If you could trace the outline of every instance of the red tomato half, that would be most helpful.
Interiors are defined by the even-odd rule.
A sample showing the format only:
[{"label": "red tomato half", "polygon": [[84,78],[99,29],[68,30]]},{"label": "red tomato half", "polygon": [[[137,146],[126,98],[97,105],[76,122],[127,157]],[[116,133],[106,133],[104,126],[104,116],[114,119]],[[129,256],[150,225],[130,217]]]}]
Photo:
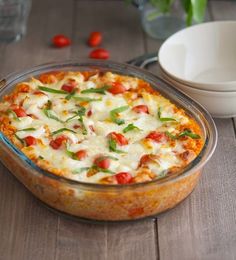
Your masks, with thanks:
[{"label": "red tomato half", "polygon": [[130,173],[126,172],[121,172],[117,174],[116,173],[115,177],[119,185],[120,184],[126,184],[131,182],[132,181],[132,177]]},{"label": "red tomato half", "polygon": [[138,105],[134,107],[131,109],[137,113],[149,113],[148,108],[146,105]]},{"label": "red tomato half", "polygon": [[32,136],[28,136],[24,138],[25,142],[26,142],[27,146],[35,145],[36,143],[36,138]]},{"label": "red tomato half", "polygon": [[67,84],[63,84],[61,88],[63,90],[70,93],[74,90],[75,87],[73,85]]},{"label": "red tomato half", "polygon": [[78,160],[83,160],[87,155],[87,151],[85,150],[80,150],[75,153],[75,154]]},{"label": "red tomato half", "polygon": [[166,133],[153,131],[149,133],[146,137],[148,139],[150,139],[156,142],[162,142],[167,140],[167,136],[164,134]]},{"label": "red tomato half", "polygon": [[58,137],[54,140],[50,141],[50,146],[54,149],[56,150],[60,148],[63,142],[63,141],[67,140],[67,137],[63,136],[60,136]]},{"label": "red tomato half", "polygon": [[113,95],[120,94],[124,93],[126,90],[126,88],[119,82],[115,82],[111,84],[111,86],[107,91],[113,94]]},{"label": "red tomato half", "polygon": [[104,49],[98,48],[100,49],[96,49],[92,51],[91,50],[89,57],[93,59],[108,59],[109,57],[110,56],[108,51]]},{"label": "red tomato half", "polygon": [[70,38],[67,37],[67,36],[60,34],[59,35],[55,35],[52,39],[52,42],[55,47],[60,48],[68,46],[72,43],[71,42]]},{"label": "red tomato half", "polygon": [[100,168],[104,169],[108,169],[110,166],[110,159],[106,157],[102,156],[97,158],[96,158],[94,162],[94,164]]},{"label": "red tomato half", "polygon": [[108,134],[108,137],[116,141],[117,144],[121,146],[129,144],[128,143],[128,141],[122,134],[114,132],[112,132]]},{"label": "red tomato half", "polygon": [[20,107],[19,108],[13,109],[13,110],[17,116],[18,117],[26,117],[27,115],[24,109]]},{"label": "red tomato half", "polygon": [[88,41],[88,45],[92,47],[95,47],[101,44],[102,40],[102,34],[99,32],[92,32],[89,37]]}]

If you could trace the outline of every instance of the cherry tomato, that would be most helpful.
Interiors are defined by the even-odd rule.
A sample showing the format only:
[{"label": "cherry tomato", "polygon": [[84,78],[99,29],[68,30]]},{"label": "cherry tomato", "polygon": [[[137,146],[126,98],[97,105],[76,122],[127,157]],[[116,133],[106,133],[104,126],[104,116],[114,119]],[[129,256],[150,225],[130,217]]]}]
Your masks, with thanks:
[{"label": "cherry tomato", "polygon": [[17,116],[18,117],[26,117],[27,115],[24,109],[20,107],[19,108],[13,109],[13,110]]},{"label": "cherry tomato", "polygon": [[108,51],[104,49],[100,48],[98,49],[94,49],[96,50],[91,51],[89,57],[93,59],[108,59],[109,57],[110,56]]},{"label": "cherry tomato", "polygon": [[166,133],[153,131],[149,133],[146,137],[148,139],[150,139],[156,142],[161,142],[167,140],[167,136],[164,134]]},{"label": "cherry tomato", "polygon": [[97,158],[96,158],[94,162],[94,164],[100,168],[104,169],[108,169],[110,166],[110,159],[107,157],[102,156]]},{"label": "cherry tomato", "polygon": [[88,41],[88,45],[92,47],[96,47],[96,46],[100,45],[100,44],[102,41],[102,34],[99,32],[92,32],[89,37]]},{"label": "cherry tomato", "polygon": [[36,138],[32,136],[28,136],[24,138],[25,142],[26,142],[27,146],[35,145],[36,143]]},{"label": "cherry tomato", "polygon": [[111,84],[111,87],[106,91],[108,91],[114,95],[123,93],[127,90],[126,89],[122,84],[118,82],[115,82]]},{"label": "cherry tomato", "polygon": [[120,145],[120,146],[127,145],[128,143],[128,141],[122,134],[114,132],[112,132],[108,134],[108,137],[116,141],[116,143]]},{"label": "cherry tomato", "polygon": [[70,93],[74,90],[75,86],[74,86],[70,84],[63,84],[61,88],[63,90]]},{"label": "cherry tomato", "polygon": [[149,113],[148,108],[146,105],[138,105],[136,106],[131,109],[137,113],[147,113],[148,114]]},{"label": "cherry tomato", "polygon": [[80,150],[75,153],[75,154],[78,160],[80,160],[84,159],[87,155],[87,151],[85,150]]},{"label": "cherry tomato", "polygon": [[150,155],[148,154],[143,155],[140,159],[140,161],[139,166],[141,166],[145,164],[150,161]]},{"label": "cherry tomato", "polygon": [[60,48],[68,46],[72,43],[71,42],[70,38],[69,38],[66,36],[62,34],[58,34],[60,35],[56,35],[52,38],[52,42],[54,46]]},{"label": "cherry tomato", "polygon": [[60,148],[63,142],[63,141],[67,140],[67,137],[63,136],[60,136],[58,137],[54,140],[50,141],[50,146],[54,149],[56,150]]},{"label": "cherry tomato", "polygon": [[117,174],[116,173],[115,177],[119,185],[120,184],[126,184],[131,182],[132,181],[132,177],[130,173],[126,172],[121,172]]},{"label": "cherry tomato", "polygon": [[89,118],[92,114],[92,111],[90,109],[87,113],[87,115]]}]

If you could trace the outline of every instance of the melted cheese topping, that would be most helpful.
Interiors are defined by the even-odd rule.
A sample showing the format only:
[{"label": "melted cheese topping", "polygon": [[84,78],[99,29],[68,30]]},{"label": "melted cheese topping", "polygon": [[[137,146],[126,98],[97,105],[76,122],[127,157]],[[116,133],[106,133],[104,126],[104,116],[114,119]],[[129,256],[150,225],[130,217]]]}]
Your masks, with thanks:
[{"label": "melted cheese topping", "polygon": [[[84,182],[120,184],[130,182],[139,182],[162,177],[176,169],[183,167],[197,156],[203,145],[200,128],[195,121],[185,114],[183,110],[178,108],[168,100],[155,91],[145,82],[139,79],[115,74],[108,72],[104,75],[98,73],[87,78],[81,72],[65,72],[63,77],[52,74],[41,75],[39,79],[35,79],[19,84],[14,92],[6,98],[0,105],[1,130],[9,137],[7,130],[14,128],[14,134],[10,135],[11,140],[28,156],[41,167],[53,173],[65,176],[72,179]],[[110,162],[108,166],[101,165],[95,161],[99,157]],[[129,176],[129,181],[124,181],[119,178],[120,173],[124,173]],[[111,133],[122,136],[125,141],[120,143],[119,138],[112,137]],[[83,150],[86,154],[82,158],[78,157],[77,152]],[[18,111],[19,107],[27,115],[21,116]],[[26,141],[28,137],[35,140],[32,144]],[[125,109],[116,113],[114,109],[125,107]],[[121,86],[121,93],[113,92]],[[105,88],[100,93],[92,90]],[[144,111],[139,111],[140,106],[144,107]],[[61,137],[65,138],[61,142],[57,143]],[[111,140],[116,147],[111,147]],[[4,118],[9,120],[6,124]]]}]

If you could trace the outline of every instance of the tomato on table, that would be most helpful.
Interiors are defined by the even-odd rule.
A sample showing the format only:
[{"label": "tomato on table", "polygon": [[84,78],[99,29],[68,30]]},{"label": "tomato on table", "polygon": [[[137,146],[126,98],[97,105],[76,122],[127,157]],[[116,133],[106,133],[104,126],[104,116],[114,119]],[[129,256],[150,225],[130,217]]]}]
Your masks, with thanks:
[{"label": "tomato on table", "polygon": [[95,47],[101,44],[102,40],[102,36],[101,32],[95,31],[93,32],[91,32],[91,33],[88,40],[88,45],[91,47]]},{"label": "tomato on table", "polygon": [[94,49],[96,50],[91,51],[89,57],[93,59],[108,59],[110,56],[108,51],[104,49],[100,48],[98,49]]},{"label": "tomato on table", "polygon": [[62,48],[70,45],[71,43],[71,42],[70,38],[62,34],[57,34],[59,35],[55,35],[52,39],[52,42],[54,46],[58,48]]}]

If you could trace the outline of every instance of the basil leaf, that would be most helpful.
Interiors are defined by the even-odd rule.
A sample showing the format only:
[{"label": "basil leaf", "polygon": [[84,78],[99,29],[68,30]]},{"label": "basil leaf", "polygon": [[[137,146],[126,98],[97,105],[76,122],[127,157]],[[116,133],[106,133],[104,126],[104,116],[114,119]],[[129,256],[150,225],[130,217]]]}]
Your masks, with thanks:
[{"label": "basil leaf", "polygon": [[78,116],[80,116],[80,117],[85,115],[86,109],[84,107],[80,106],[78,110],[78,111],[73,112],[75,113],[75,115],[67,119],[65,122],[68,122]]},{"label": "basil leaf", "polygon": [[37,129],[35,128],[27,128],[23,129],[17,130],[17,132],[24,131],[35,131]]},{"label": "basil leaf", "polygon": [[115,140],[113,139],[109,139],[108,142],[109,147],[109,151],[115,152],[118,153],[125,153],[125,152],[116,148],[117,146],[117,144]]},{"label": "basil leaf", "polygon": [[85,102],[102,101],[101,100],[103,99],[96,99],[87,97],[73,96],[72,97],[72,98],[78,101]]},{"label": "basil leaf", "polygon": [[43,160],[44,158],[44,157],[40,155],[38,158],[39,159]]},{"label": "basil leaf", "polygon": [[81,115],[80,118],[77,120],[81,123],[82,129],[82,133],[83,135],[87,135],[87,133],[88,133],[83,121],[83,117]]},{"label": "basil leaf", "polygon": [[178,139],[178,136],[174,135],[173,136],[170,132],[166,131],[165,134],[169,137],[174,140]]},{"label": "basil leaf", "polygon": [[92,88],[84,90],[81,91],[82,94],[91,93],[95,93],[102,94],[104,95],[106,90],[110,88],[110,86],[103,86],[105,87],[97,88]]},{"label": "basil leaf", "polygon": [[161,116],[161,109],[159,106],[158,111],[158,117],[161,122],[173,121],[177,122],[174,118],[162,117]]},{"label": "basil leaf", "polygon": [[59,129],[55,131],[52,132],[52,136],[53,135],[60,133],[64,131],[70,131],[68,132],[76,133],[76,132],[70,129],[66,128],[63,128]]},{"label": "basil leaf", "polygon": [[200,139],[201,137],[197,134],[192,133],[190,130],[186,130],[182,132],[178,135],[173,135],[169,132],[167,131],[165,132],[167,136],[168,136],[172,139],[175,140],[179,138],[187,136],[193,139]]},{"label": "basil leaf", "polygon": [[123,129],[123,133],[126,133],[133,130],[142,130],[136,126],[132,124],[130,124]]},{"label": "basil leaf", "polygon": [[193,139],[200,139],[201,137],[197,134],[192,133],[191,130],[187,130],[183,131],[182,133],[180,133],[178,137],[180,138],[181,137],[187,136]]},{"label": "basil leaf", "polygon": [[12,114],[14,120],[15,119],[16,121],[20,121],[20,120],[14,111],[10,109],[9,108],[6,112],[8,113],[6,114]]},{"label": "basil leaf", "polygon": [[20,142],[22,145],[26,145],[25,141],[23,140],[25,139],[21,139],[19,136],[18,137],[16,133],[15,136],[16,137],[19,142],[20,140]]},{"label": "basil leaf", "polygon": [[63,121],[59,119],[53,110],[49,109],[43,109],[44,114],[49,118],[55,120],[59,122],[64,123]]},{"label": "basil leaf", "polygon": [[109,174],[113,174],[116,173],[108,169],[104,169],[99,167],[95,165],[94,164],[91,168],[96,170],[100,172],[111,173]]},{"label": "basil leaf", "polygon": [[43,91],[46,92],[54,93],[59,94],[68,94],[68,92],[61,90],[59,90],[55,89],[42,86],[39,86],[38,88]]},{"label": "basil leaf", "polygon": [[112,121],[117,124],[120,125],[125,123],[126,122],[122,119],[118,118],[118,114],[122,112],[123,112],[129,108],[129,106],[121,106],[123,107],[119,107],[110,111],[110,116]]},{"label": "basil leaf", "polygon": [[80,115],[76,114],[75,115],[67,119],[65,122],[66,123],[70,121]]},{"label": "basil leaf", "polygon": [[76,169],[72,171],[72,174],[79,174],[83,172],[84,171],[86,171],[90,169],[89,167],[83,167]]},{"label": "basil leaf", "polygon": [[64,98],[67,100],[69,100],[76,94],[77,90],[78,89],[74,89],[74,90]]}]

